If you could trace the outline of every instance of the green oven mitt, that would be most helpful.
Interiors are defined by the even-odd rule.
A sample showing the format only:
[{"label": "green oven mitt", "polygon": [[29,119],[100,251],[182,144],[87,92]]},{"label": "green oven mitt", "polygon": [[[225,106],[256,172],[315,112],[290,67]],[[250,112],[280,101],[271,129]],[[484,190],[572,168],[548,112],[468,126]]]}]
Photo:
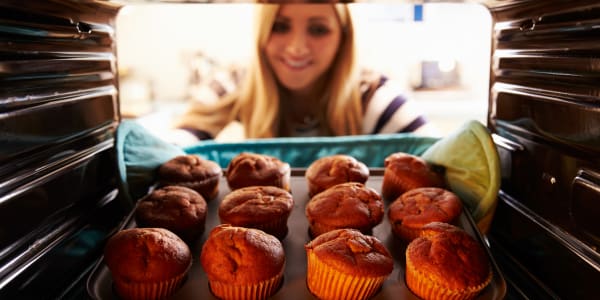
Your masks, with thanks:
[{"label": "green oven mitt", "polygon": [[444,166],[446,170],[446,179],[450,189],[459,196],[477,223],[481,232],[485,233],[489,227],[497,201],[497,196],[500,186],[500,163],[497,150],[490,134],[485,126],[477,121],[469,121],[453,133],[439,140],[424,152],[421,156],[428,162]]},{"label": "green oven mitt", "polygon": [[148,193],[150,186],[154,184],[157,168],[163,163],[176,156],[186,154],[181,148],[172,144],[168,143],[153,135],[135,121],[127,120],[123,120],[117,128],[116,139],[116,150],[120,180],[120,194],[125,201],[124,205],[132,206],[139,198]]}]

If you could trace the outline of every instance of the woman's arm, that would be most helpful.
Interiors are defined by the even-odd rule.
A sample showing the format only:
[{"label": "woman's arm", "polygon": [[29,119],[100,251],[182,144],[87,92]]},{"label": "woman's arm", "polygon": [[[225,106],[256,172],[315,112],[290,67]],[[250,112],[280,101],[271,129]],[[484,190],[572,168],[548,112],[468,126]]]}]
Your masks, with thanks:
[{"label": "woman's arm", "polygon": [[233,121],[235,121],[235,117],[232,113],[237,100],[237,93],[234,93],[226,95],[213,104],[193,103],[189,109],[176,121],[175,126],[179,130],[184,131],[193,136],[198,140],[214,139],[221,131]]}]

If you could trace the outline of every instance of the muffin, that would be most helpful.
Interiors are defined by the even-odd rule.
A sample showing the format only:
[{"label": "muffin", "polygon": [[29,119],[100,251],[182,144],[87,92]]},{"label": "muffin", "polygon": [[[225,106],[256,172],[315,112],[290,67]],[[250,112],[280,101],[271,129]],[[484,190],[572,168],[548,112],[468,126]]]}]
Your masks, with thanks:
[{"label": "muffin", "polygon": [[442,176],[433,169],[433,167],[420,157],[405,153],[397,152],[386,157],[384,163],[384,172],[381,191],[384,199],[388,201],[393,201],[398,197],[409,190],[420,187],[444,187],[444,181]]},{"label": "muffin", "polygon": [[278,289],[282,281],[285,262],[285,256],[283,247],[280,241],[275,237],[257,229],[232,226],[228,224],[223,224],[215,227],[210,233],[202,248],[200,258],[202,267],[207,275],[210,288],[213,294],[219,299],[265,299],[273,295]]},{"label": "muffin", "polygon": [[293,208],[294,202],[292,195],[287,191],[277,187],[271,186],[252,186],[238,189],[231,192],[224,197],[219,206],[218,212],[221,223],[236,226],[259,229],[275,236],[279,239],[283,239],[288,233],[287,221]]},{"label": "muffin", "polygon": [[204,198],[196,191],[186,187],[180,186],[166,186],[155,190],[140,199],[137,204],[134,215],[138,227],[159,227],[168,229],[186,241],[190,242],[195,240],[201,236],[204,231],[207,211],[207,204]]},{"label": "muffin", "polygon": [[393,233],[404,241],[409,242],[420,235],[423,226],[431,222],[440,222],[451,223],[456,222],[462,211],[462,204],[459,198],[453,193],[447,190],[440,188],[431,187],[429,188],[418,188],[410,190],[391,203],[388,209],[388,217]]},{"label": "muffin", "polygon": [[319,299],[368,299],[376,294],[386,279],[393,270],[393,259],[382,243],[375,237],[363,234],[356,230],[350,229],[338,229],[322,234],[305,245],[307,256],[307,285],[310,291]]},{"label": "muffin", "polygon": [[438,234],[442,232],[456,230],[463,230],[459,227],[448,223],[442,222],[431,222],[422,227],[420,231],[419,237],[429,237]]},{"label": "muffin", "polygon": [[196,191],[202,195],[206,201],[210,201],[218,195],[219,189],[219,182],[222,175],[222,169],[218,164],[212,161],[204,159],[198,156],[189,154],[191,155],[180,155],[162,164],[157,171],[157,180],[159,186],[175,185],[188,187]]},{"label": "muffin", "polygon": [[346,228],[351,228],[356,229],[366,234],[372,233],[372,228],[382,221],[384,214],[384,205],[380,195],[375,190],[360,183],[350,182],[336,185],[312,197],[307,204],[305,210],[305,214],[308,220],[310,233],[313,238],[321,234],[335,229]]},{"label": "muffin", "polygon": [[316,160],[306,169],[305,176],[308,185],[309,197],[312,197],[318,193],[334,185],[347,182],[354,182],[365,183],[369,176],[369,169],[365,164],[348,155],[339,154],[330,156],[323,157]]},{"label": "muffin", "polygon": [[421,236],[412,241],[406,249],[406,266],[405,277],[408,288],[415,294],[424,299],[471,299],[478,295],[492,280],[492,272],[489,261],[483,246],[467,233],[460,228],[442,223],[430,223]]},{"label": "muffin", "polygon": [[112,276],[114,290],[121,299],[162,299],[170,296],[180,288],[192,264],[192,258],[190,250],[186,243],[173,233],[163,228],[133,228],[119,231],[107,240],[104,251],[104,261]]},{"label": "muffin", "polygon": [[290,192],[290,182],[291,170],[290,165],[272,156],[267,155],[244,152],[234,157],[228,165],[226,175],[227,182],[231,190],[249,186],[273,186],[281,188]]}]

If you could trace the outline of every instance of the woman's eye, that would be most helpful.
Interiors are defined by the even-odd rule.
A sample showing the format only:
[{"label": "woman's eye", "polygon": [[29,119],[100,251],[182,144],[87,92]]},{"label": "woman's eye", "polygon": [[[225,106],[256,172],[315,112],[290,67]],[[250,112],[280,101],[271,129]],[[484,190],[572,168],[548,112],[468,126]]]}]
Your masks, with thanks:
[{"label": "woman's eye", "polygon": [[272,27],[272,32],[275,33],[284,33],[288,32],[290,28],[289,24],[288,24],[284,22],[274,22],[273,26]]},{"label": "woman's eye", "polygon": [[314,36],[322,36],[328,34],[330,31],[328,27],[323,25],[310,25],[308,29],[309,33]]}]

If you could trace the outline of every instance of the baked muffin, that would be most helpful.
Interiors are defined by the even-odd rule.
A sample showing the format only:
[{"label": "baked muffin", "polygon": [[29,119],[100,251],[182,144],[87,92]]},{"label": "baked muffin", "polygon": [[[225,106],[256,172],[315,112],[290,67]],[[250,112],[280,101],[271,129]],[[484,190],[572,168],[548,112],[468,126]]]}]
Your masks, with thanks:
[{"label": "baked muffin", "polygon": [[430,187],[428,188],[418,188],[410,190],[391,203],[388,209],[388,217],[393,233],[404,241],[408,242],[419,236],[423,227],[430,222],[440,222],[451,223],[456,222],[462,211],[462,204],[459,198],[453,193],[447,190],[440,188]]},{"label": "baked muffin", "polygon": [[293,208],[294,202],[292,195],[287,191],[277,187],[271,186],[252,186],[238,189],[231,192],[224,197],[219,206],[218,212],[221,223],[227,223],[236,226],[260,229],[280,239],[284,239],[288,232],[287,221]]},{"label": "baked muffin", "polygon": [[162,299],[167,298],[180,288],[192,264],[192,258],[190,250],[186,243],[173,233],[163,228],[133,228],[119,231],[107,240],[104,251],[104,261],[111,274],[115,291],[121,299]]},{"label": "baked muffin", "polygon": [[202,266],[207,276],[212,293],[219,299],[266,299],[277,291],[282,281],[285,262],[285,256],[283,247],[280,241],[275,237],[257,229],[232,226],[228,224],[223,224],[215,227],[210,233],[202,248],[200,258]]},{"label": "baked muffin", "polygon": [[186,241],[190,242],[195,240],[201,236],[204,231],[207,209],[207,204],[204,198],[196,191],[186,187],[180,186],[166,186],[154,190],[139,200],[136,207],[134,216],[138,227],[159,227],[168,229]]},{"label": "baked muffin", "polygon": [[444,181],[442,176],[433,169],[431,165],[421,158],[417,156],[401,152],[397,152],[386,157],[384,161],[384,172],[381,191],[384,199],[388,201],[393,201],[398,197],[409,190],[420,187],[444,187]]},{"label": "baked muffin", "polygon": [[234,157],[228,165],[226,175],[227,181],[231,190],[249,186],[273,186],[281,188],[290,192],[290,183],[291,169],[289,164],[281,161],[275,157],[267,155],[244,152]]},{"label": "baked muffin", "polygon": [[417,238],[410,243],[406,250],[406,284],[413,293],[424,299],[472,299],[484,289],[490,282],[492,278],[492,272],[489,261],[483,246],[467,233],[458,227],[436,222],[427,225],[422,236]]},{"label": "baked muffin", "polygon": [[350,229],[338,229],[322,234],[305,245],[307,256],[307,285],[310,291],[320,299],[368,299],[376,294],[386,279],[393,270],[393,259],[382,243],[375,237],[363,234],[356,230]]},{"label": "baked muffin", "polygon": [[420,231],[419,237],[424,237],[422,236],[429,237],[438,234],[442,232],[456,230],[463,230],[459,227],[448,223],[442,222],[431,222],[425,225],[424,225]]},{"label": "baked muffin", "polygon": [[348,155],[340,154],[319,158],[310,164],[305,173],[305,177],[308,184],[309,198],[324,190],[339,183],[354,182],[365,183],[369,176],[369,169],[365,164]]},{"label": "baked muffin", "polygon": [[190,154],[188,155],[180,155],[162,164],[157,171],[157,180],[159,186],[176,185],[188,187],[196,191],[202,195],[207,202],[213,199],[219,194],[219,182],[222,175],[222,169],[217,163],[207,160],[195,155]]},{"label": "baked muffin", "polygon": [[308,220],[310,233],[313,238],[321,234],[335,229],[346,228],[351,228],[356,229],[366,234],[372,233],[372,228],[382,221],[384,214],[384,205],[380,195],[375,190],[360,183],[351,182],[336,185],[327,189],[311,198],[307,204],[305,210],[305,214]]}]

